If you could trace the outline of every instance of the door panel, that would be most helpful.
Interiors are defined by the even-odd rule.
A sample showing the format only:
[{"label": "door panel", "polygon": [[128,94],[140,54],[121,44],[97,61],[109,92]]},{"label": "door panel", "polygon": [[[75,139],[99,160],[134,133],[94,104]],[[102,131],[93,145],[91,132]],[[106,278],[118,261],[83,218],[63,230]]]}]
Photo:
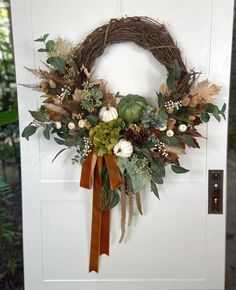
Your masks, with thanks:
[{"label": "door panel", "polygon": [[[91,217],[91,191],[80,188],[79,183],[81,168],[77,165],[72,165],[70,160],[74,152],[67,152],[51,163],[60,146],[45,140],[39,135],[30,139],[30,143],[21,139],[23,205],[25,278],[26,290],[45,290],[110,289],[125,290],[136,289],[140,290],[177,289],[224,289],[225,229],[225,201],[223,215],[208,215],[207,190],[209,169],[225,169],[227,124],[213,121],[207,126],[201,126],[200,131],[208,139],[200,139],[201,150],[190,150],[180,159],[183,166],[190,169],[189,173],[177,176],[168,170],[164,185],[159,186],[161,200],[157,200],[148,186],[142,193],[144,216],[135,215],[133,224],[129,229],[123,244],[119,244],[120,225],[119,206],[112,211],[111,242],[111,257],[101,256],[100,273],[88,273]],[[38,36],[48,32],[52,38],[60,35],[78,44],[90,31],[112,18],[136,15],[145,15],[165,22],[181,48],[189,69],[194,67],[202,73],[202,78],[207,78],[224,86],[218,102],[228,102],[232,21],[233,17],[233,0],[222,1],[218,0],[182,0],[177,2],[173,0],[162,1],[158,0],[112,0],[94,1],[68,0],[64,2],[60,0],[24,0],[20,1],[12,0],[13,26],[17,76],[18,83],[33,83],[37,81],[24,70],[23,66],[33,67],[42,66],[41,60],[43,55],[37,53],[38,43],[33,42]],[[95,76],[105,78],[111,91],[123,93],[138,93],[144,95],[150,102],[155,102],[155,92],[166,78],[166,69],[147,52],[133,44],[128,43],[111,46],[96,62]],[[22,129],[30,120],[28,110],[38,107],[41,101],[38,94],[18,86],[20,125]]]}]

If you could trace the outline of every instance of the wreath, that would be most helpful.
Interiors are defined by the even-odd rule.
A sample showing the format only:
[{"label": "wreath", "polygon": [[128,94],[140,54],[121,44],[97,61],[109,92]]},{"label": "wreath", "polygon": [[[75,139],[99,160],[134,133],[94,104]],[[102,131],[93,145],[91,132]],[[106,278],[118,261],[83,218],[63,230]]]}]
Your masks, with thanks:
[{"label": "wreath", "polygon": [[[154,194],[159,198],[157,184],[162,184],[165,176],[165,167],[170,166],[175,173],[184,173],[188,170],[180,166],[179,156],[185,152],[186,147],[200,148],[196,138],[201,137],[196,127],[202,123],[207,123],[212,115],[219,121],[225,117],[226,104],[220,109],[215,103],[214,96],[220,93],[220,87],[206,80],[196,83],[196,78],[200,75],[192,70],[188,71],[182,59],[180,50],[165,26],[147,17],[128,17],[119,19],[112,19],[106,24],[94,30],[82,43],[75,47],[67,41],[59,37],[55,40],[49,40],[47,34],[35,40],[45,45],[37,51],[47,53],[46,69],[26,69],[41,79],[38,84],[23,85],[29,88],[43,92],[44,102],[37,111],[29,111],[34,120],[23,130],[22,135],[27,139],[36,132],[38,128],[43,128],[43,135],[48,141],[52,135],[54,141],[63,147],[54,158],[67,149],[74,148],[75,152],[72,163],[82,163],[82,168],[80,186],[86,188],[93,188],[93,202],[90,259],[89,271],[98,271],[99,255],[104,254],[109,255],[109,231],[110,210],[120,203],[121,215],[121,233],[120,242],[124,239],[126,224],[131,225],[135,203],[140,214],[143,215],[140,192],[148,182]],[[168,74],[166,83],[162,85],[157,93],[156,106],[151,106],[143,96],[131,94],[125,96],[109,91],[103,80],[93,79],[92,71],[97,58],[102,55],[108,46],[123,42],[132,42],[148,51],[162,64],[166,67]]]}]

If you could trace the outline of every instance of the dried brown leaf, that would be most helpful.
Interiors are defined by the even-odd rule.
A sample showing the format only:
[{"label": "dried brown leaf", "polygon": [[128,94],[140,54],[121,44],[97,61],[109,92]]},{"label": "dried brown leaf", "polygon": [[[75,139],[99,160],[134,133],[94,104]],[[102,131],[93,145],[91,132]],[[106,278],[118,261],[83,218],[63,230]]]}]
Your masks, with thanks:
[{"label": "dried brown leaf", "polygon": [[215,84],[211,84],[207,79],[200,82],[198,83],[196,87],[192,87],[190,91],[190,94],[193,96],[199,96],[203,102],[208,103],[215,103],[215,101],[214,96],[218,95],[221,89],[221,87]]}]

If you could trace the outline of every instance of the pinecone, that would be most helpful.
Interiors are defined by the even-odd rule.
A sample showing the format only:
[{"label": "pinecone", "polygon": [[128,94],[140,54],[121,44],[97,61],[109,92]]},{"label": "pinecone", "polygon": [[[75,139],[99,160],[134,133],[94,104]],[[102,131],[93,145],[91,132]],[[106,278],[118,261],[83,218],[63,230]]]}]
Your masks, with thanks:
[{"label": "pinecone", "polygon": [[130,124],[126,132],[124,134],[124,138],[129,141],[135,146],[139,148],[142,148],[145,144],[148,138],[148,134],[144,129],[144,128],[135,124]]}]

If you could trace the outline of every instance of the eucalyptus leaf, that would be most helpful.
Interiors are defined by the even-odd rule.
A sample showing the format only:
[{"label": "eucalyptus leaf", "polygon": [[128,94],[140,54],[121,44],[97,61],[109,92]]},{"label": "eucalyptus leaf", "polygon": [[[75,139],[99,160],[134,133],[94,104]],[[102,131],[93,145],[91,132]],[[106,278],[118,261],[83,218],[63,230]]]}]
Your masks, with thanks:
[{"label": "eucalyptus leaf", "polygon": [[180,174],[184,173],[189,172],[189,170],[184,168],[180,166],[175,165],[171,165],[171,168],[175,173]]},{"label": "eucalyptus leaf", "polygon": [[33,40],[36,42],[45,42],[49,35],[50,34],[45,34],[45,35],[40,37],[40,38]]},{"label": "eucalyptus leaf", "polygon": [[151,168],[156,175],[160,177],[164,177],[165,175],[165,170],[164,166],[161,162],[157,161],[156,161],[151,164]]},{"label": "eucalyptus leaf", "polygon": [[121,173],[122,174],[123,174],[126,168],[126,163],[129,161],[127,160],[129,159],[125,158],[118,157],[117,160],[117,164]]},{"label": "eucalyptus leaf", "polygon": [[64,73],[66,62],[65,60],[60,57],[50,57],[47,59],[47,63],[48,63],[55,67],[55,69],[57,69],[60,73]]},{"label": "eucalyptus leaf", "polygon": [[65,144],[65,140],[57,138],[56,136],[54,139],[56,143],[60,145],[64,145]]},{"label": "eucalyptus leaf", "polygon": [[146,184],[147,180],[141,175],[137,174],[130,174],[130,171],[129,174],[131,181],[134,192],[139,192],[143,189]]},{"label": "eucalyptus leaf", "polygon": [[206,123],[210,120],[210,116],[209,113],[205,112],[204,112],[200,115],[200,119],[204,122]]},{"label": "eucalyptus leaf", "polygon": [[44,130],[43,133],[44,137],[48,140],[50,140],[50,134],[51,126],[47,126]]},{"label": "eucalyptus leaf", "polygon": [[37,130],[37,127],[30,124],[31,125],[29,125],[26,127],[24,129],[22,133],[22,137],[27,138],[25,139],[29,140],[29,137],[34,134]]},{"label": "eucalyptus leaf", "polygon": [[55,48],[55,44],[53,40],[50,40],[46,42],[46,49],[48,52],[53,50]]},{"label": "eucalyptus leaf", "polygon": [[49,122],[49,120],[45,114],[43,112],[39,111],[29,111],[32,117],[36,120],[40,122]]},{"label": "eucalyptus leaf", "polygon": [[215,113],[213,113],[213,115],[218,122],[222,121],[221,120],[221,118],[219,114]]},{"label": "eucalyptus leaf", "polygon": [[151,192],[152,190],[154,194],[155,194],[158,199],[160,199],[158,189],[155,183],[151,181]]},{"label": "eucalyptus leaf", "polygon": [[224,103],[221,109],[221,114],[225,113],[226,109],[226,103]]}]

